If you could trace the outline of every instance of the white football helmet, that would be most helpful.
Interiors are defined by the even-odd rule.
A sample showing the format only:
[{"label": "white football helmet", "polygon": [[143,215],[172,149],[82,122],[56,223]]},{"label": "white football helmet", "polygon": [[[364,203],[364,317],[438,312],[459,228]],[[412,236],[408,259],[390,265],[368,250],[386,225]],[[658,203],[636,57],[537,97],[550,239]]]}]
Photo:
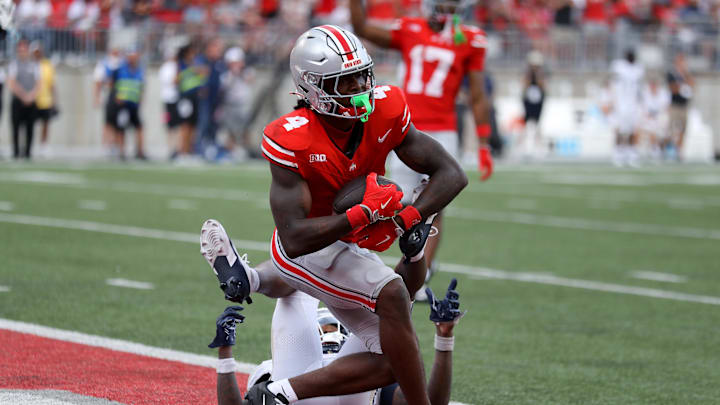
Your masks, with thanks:
[{"label": "white football helmet", "polygon": [[[290,68],[293,80],[297,90],[297,95],[303,99],[318,113],[349,119],[361,119],[365,121],[374,108],[374,97],[375,79],[373,71],[373,61],[366,49],[356,35],[335,25],[323,25],[309,29],[298,38],[290,54]],[[364,89],[354,94],[340,94],[337,87],[344,76],[354,76],[359,74],[364,76]],[[349,100],[350,106],[342,105],[339,100]]]},{"label": "white football helmet", "polygon": [[[317,314],[318,320],[318,328],[320,335],[323,353],[338,353],[347,338],[348,334],[347,330],[327,308],[321,307],[323,308],[318,308]],[[325,331],[329,329],[332,331]]]}]

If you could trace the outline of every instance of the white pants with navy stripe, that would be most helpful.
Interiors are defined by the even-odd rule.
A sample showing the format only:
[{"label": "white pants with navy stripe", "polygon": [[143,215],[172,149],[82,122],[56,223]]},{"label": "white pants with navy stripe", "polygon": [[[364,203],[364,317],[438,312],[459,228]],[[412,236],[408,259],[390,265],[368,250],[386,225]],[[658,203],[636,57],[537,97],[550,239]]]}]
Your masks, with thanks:
[{"label": "white pants with navy stripe", "polygon": [[381,353],[379,334],[379,319],[375,312],[377,297],[384,286],[391,281],[400,277],[393,269],[385,265],[376,254],[359,247],[355,244],[338,241],[319,251],[291,259],[285,254],[276,230],[272,237],[271,254],[272,261],[288,284],[292,287],[322,301],[328,308],[348,329],[364,343],[366,349],[374,353]]}]

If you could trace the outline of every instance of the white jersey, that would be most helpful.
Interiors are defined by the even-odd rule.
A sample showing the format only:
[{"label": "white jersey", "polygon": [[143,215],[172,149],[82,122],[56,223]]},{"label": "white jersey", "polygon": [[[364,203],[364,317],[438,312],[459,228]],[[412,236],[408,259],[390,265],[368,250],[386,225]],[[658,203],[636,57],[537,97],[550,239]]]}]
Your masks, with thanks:
[{"label": "white jersey", "polygon": [[177,74],[177,62],[173,60],[169,60],[164,62],[160,68],[158,73],[161,84],[161,97],[164,103],[171,104],[177,102],[179,95],[175,81]]},{"label": "white jersey", "polygon": [[644,71],[643,67],[636,63],[631,63],[625,60],[616,60],[611,64],[612,82],[614,109],[627,111],[628,110],[635,111],[640,105],[641,92],[644,75]]}]

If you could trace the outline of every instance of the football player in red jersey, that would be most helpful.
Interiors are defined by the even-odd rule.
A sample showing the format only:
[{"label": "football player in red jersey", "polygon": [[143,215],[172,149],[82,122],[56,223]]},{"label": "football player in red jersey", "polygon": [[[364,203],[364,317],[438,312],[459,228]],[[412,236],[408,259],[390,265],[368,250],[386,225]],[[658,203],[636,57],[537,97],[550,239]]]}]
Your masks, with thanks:
[{"label": "football player in red jersey", "polygon": [[[240,302],[256,291],[272,297],[281,297],[298,290],[321,300],[340,321],[361,340],[367,351],[342,357],[327,367],[291,378],[254,386],[246,395],[250,404],[286,403],[309,397],[350,394],[377,388],[397,381],[410,404],[429,405],[422,361],[410,316],[410,297],[400,275],[363,247],[385,249],[399,234],[430,226],[423,221],[446,206],[467,185],[467,178],[457,162],[433,139],[414,128],[402,91],[392,86],[376,86],[372,60],[363,45],[355,35],[336,26],[326,25],[310,29],[299,37],[290,55],[290,68],[300,101],[298,108],[274,121],[264,129],[262,152],[271,165],[270,205],[276,226],[271,243],[272,268],[253,269],[238,255],[221,225],[213,221],[207,221],[202,230],[202,251],[215,271],[228,299]],[[384,174],[386,157],[392,150],[410,167],[429,176],[428,184],[412,205],[401,208],[402,193],[393,185],[379,186],[376,175]],[[367,178],[363,201],[338,216],[332,212],[332,200],[343,185],[357,177]],[[423,276],[426,267],[422,252],[405,253],[407,266],[420,268]]]},{"label": "football player in red jersey", "polygon": [[[488,143],[491,132],[489,117],[489,107],[484,94],[484,77],[482,73],[484,66],[486,39],[484,32],[477,28],[459,24],[459,16],[465,7],[466,0],[423,0],[425,18],[405,17],[397,20],[390,29],[368,23],[365,14],[363,0],[351,0],[350,5],[352,25],[355,33],[381,47],[400,50],[406,68],[403,80],[403,87],[416,127],[434,138],[457,160],[460,155],[456,121],[455,100],[465,76],[469,78],[471,107],[476,125],[476,131],[480,145],[478,152],[478,167],[483,181],[492,175],[493,165]],[[422,174],[415,172],[397,160],[391,162],[391,176],[406,192],[405,197],[422,180]],[[440,239],[439,235],[428,242],[426,261],[432,265]],[[435,221],[435,226],[440,230],[443,224],[440,214]]]}]

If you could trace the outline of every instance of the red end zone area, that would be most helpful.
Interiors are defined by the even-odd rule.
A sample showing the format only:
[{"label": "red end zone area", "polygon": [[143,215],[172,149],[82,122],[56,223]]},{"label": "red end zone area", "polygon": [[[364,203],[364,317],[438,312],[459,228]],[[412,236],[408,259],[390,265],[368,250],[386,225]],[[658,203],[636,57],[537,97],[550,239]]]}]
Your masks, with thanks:
[{"label": "red end zone area", "polygon": [[[90,346],[0,329],[0,389],[47,389],[64,390],[88,396],[107,399],[127,404],[216,404],[216,371],[210,368]],[[241,388],[246,385],[248,375],[237,373],[238,383]]]}]

